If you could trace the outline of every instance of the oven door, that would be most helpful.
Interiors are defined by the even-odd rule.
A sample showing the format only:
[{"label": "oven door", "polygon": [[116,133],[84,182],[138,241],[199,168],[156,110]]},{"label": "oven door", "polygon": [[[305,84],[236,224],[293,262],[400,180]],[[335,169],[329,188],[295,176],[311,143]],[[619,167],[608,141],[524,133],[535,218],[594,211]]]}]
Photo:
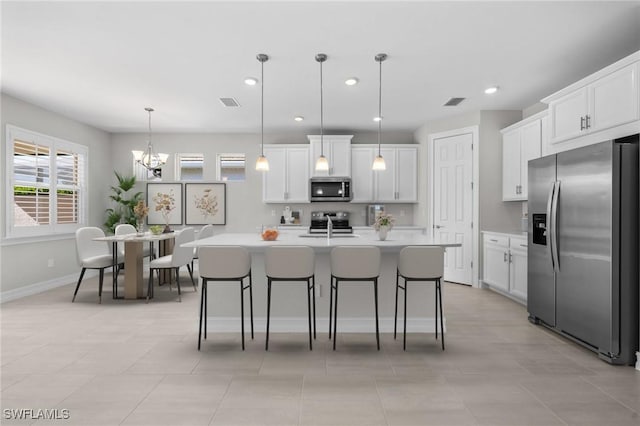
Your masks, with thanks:
[{"label": "oven door", "polygon": [[324,178],[320,179],[310,179],[310,199],[312,202],[325,201],[351,201],[350,179],[344,178]]}]

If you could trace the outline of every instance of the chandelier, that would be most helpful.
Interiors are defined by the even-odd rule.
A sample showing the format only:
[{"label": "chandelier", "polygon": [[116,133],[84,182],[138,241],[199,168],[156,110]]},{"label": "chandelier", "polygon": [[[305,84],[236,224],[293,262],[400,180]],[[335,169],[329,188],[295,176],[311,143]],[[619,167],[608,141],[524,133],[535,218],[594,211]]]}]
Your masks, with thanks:
[{"label": "chandelier", "polygon": [[147,147],[145,151],[133,150],[132,153],[136,162],[149,170],[153,171],[163,166],[167,161],[169,155],[161,153],[154,153],[151,138],[151,113],[155,109],[148,107],[144,108],[148,113],[148,136]]}]

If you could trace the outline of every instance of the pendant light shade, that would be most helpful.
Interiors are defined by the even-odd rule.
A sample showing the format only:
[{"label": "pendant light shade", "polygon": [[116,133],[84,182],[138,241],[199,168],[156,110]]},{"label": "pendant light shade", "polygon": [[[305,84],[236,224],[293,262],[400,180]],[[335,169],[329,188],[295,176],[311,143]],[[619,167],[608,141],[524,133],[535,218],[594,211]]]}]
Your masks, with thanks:
[{"label": "pendant light shade", "polygon": [[261,153],[256,162],[256,166],[255,167],[257,171],[269,171],[269,166],[268,161],[264,154],[264,62],[268,61],[269,57],[265,54],[258,54],[256,58],[261,64]]},{"label": "pendant light shade", "polygon": [[166,164],[168,158],[168,154],[158,153],[154,153],[151,138],[152,134],[151,129],[151,113],[154,109],[146,106],[145,110],[148,114],[148,134],[147,147],[145,151],[133,150],[132,153],[136,162],[149,170],[154,170],[159,168]]},{"label": "pendant light shade", "polygon": [[382,62],[386,60],[388,54],[382,53],[375,55],[375,61],[379,63],[379,106],[377,119],[378,127],[378,154],[375,158],[372,167],[373,171],[379,171],[386,170],[386,164],[384,159],[381,154],[381,135],[382,131],[381,128],[383,119],[381,106],[382,104]]},{"label": "pendant light shade", "polygon": [[322,64],[327,60],[327,55],[321,53],[316,55],[315,59],[320,65],[320,118],[321,124],[320,128],[321,136],[320,140],[321,142],[321,153],[315,164],[315,171],[329,171],[329,164],[327,159],[324,155],[323,146],[323,135],[324,137],[323,123],[323,68]]}]

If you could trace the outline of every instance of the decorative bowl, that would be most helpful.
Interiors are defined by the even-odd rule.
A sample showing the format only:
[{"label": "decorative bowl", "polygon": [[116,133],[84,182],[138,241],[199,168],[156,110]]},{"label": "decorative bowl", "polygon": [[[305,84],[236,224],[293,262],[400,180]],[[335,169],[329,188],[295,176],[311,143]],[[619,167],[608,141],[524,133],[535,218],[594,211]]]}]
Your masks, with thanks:
[{"label": "decorative bowl", "polygon": [[151,225],[153,226],[149,226],[149,230],[150,230],[152,234],[157,235],[161,234],[163,232],[164,228],[164,226],[160,225]]},{"label": "decorative bowl", "polygon": [[266,241],[275,241],[280,233],[275,229],[269,228],[263,231],[261,235],[262,239]]}]

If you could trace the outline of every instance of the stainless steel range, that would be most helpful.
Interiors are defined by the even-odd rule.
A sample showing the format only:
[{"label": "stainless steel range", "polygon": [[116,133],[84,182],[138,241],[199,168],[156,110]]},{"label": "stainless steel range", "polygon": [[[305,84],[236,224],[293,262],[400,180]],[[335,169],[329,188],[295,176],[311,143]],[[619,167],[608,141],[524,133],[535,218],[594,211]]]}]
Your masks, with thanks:
[{"label": "stainless steel range", "polygon": [[336,212],[315,211],[311,213],[311,224],[309,230],[309,234],[326,234],[328,231],[330,221],[332,225],[332,232],[335,234],[349,234],[353,233],[353,229],[349,224],[349,213],[340,211]]}]

